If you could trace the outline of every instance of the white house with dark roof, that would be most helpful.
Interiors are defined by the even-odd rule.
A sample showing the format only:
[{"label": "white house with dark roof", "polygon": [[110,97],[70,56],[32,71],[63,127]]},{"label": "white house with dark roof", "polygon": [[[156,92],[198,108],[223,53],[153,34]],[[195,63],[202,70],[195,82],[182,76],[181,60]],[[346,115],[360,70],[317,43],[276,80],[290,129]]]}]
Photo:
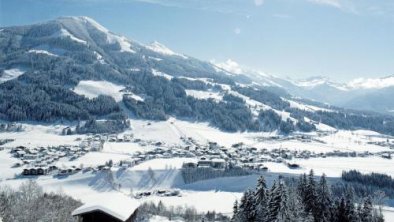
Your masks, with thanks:
[{"label": "white house with dark roof", "polygon": [[101,221],[110,222],[131,222],[135,221],[137,212],[140,205],[138,201],[129,197],[123,197],[115,196],[112,198],[99,199],[92,201],[86,203],[72,212],[72,216],[78,217],[78,222],[97,222]]}]

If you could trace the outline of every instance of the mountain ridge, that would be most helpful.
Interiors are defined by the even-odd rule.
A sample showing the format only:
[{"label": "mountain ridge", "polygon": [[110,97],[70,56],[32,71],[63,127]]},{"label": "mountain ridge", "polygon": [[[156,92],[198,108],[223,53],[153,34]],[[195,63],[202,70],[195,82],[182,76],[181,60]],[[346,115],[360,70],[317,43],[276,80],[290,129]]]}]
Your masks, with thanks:
[{"label": "mountain ridge", "polygon": [[[16,74],[0,85],[0,118],[11,121],[32,120],[42,121],[65,120],[83,120],[88,122],[77,132],[101,132],[107,129],[118,131],[128,126],[127,121],[130,112],[132,117],[159,121],[167,119],[171,116],[206,122],[222,130],[231,131],[275,131],[286,134],[295,131],[307,131],[318,130],[322,123],[337,128],[374,128],[381,132],[387,132],[391,130],[391,117],[374,114],[359,113],[316,104],[308,104],[292,97],[285,92],[271,88],[260,81],[254,81],[252,75],[238,74],[226,71],[222,68],[209,62],[199,60],[189,56],[185,57],[158,43],[153,44],[161,50],[152,50],[147,46],[113,33],[90,18],[84,17],[63,17],[57,20],[26,26],[4,28],[0,35],[0,50],[4,56],[0,61],[1,76]],[[9,70],[27,67],[21,75]],[[106,126],[101,125],[94,119],[104,119],[109,122]],[[115,90],[105,89],[106,94],[101,93],[101,86],[110,86]],[[283,81],[272,76],[271,81]],[[89,96],[84,94],[89,86]],[[383,121],[390,124],[382,125]]]}]

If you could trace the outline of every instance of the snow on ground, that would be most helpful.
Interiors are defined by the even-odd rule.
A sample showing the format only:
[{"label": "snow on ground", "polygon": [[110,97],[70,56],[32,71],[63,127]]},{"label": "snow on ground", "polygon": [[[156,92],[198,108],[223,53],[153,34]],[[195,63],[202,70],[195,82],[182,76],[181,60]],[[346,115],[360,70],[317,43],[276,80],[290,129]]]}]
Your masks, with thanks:
[{"label": "snow on ground", "polygon": [[120,51],[122,52],[126,52],[135,53],[135,51],[131,49],[131,45],[129,41],[126,37],[117,35],[112,33],[107,29],[98,23],[94,20],[88,17],[82,16],[84,17],[80,17],[76,18],[79,19],[83,21],[88,23],[94,27],[98,30],[106,34],[107,40],[108,43],[113,44],[117,43],[120,47]]},{"label": "snow on ground", "polygon": [[165,78],[169,80],[170,80],[174,77],[170,75],[159,71],[155,69],[152,69],[152,74],[156,76],[160,76]]},{"label": "snow on ground", "polygon": [[187,95],[199,99],[209,99],[211,98],[215,100],[216,101],[222,101],[224,95],[218,92],[211,91],[193,90],[185,90]]},{"label": "snow on ground", "polygon": [[385,222],[394,222],[394,208],[390,207],[383,207],[382,210],[384,216]]},{"label": "snow on ground", "polygon": [[144,98],[131,92],[128,92],[124,94],[129,98],[131,98],[137,101],[144,101]]},{"label": "snow on ground", "polygon": [[216,212],[220,212],[229,216],[233,215],[232,214],[232,208],[234,204],[235,200],[240,199],[243,193],[225,192],[208,191],[200,192],[189,191],[187,192],[182,192],[182,197],[150,197],[145,200],[148,201],[152,201],[156,203],[162,201],[165,206],[186,206],[193,207],[199,212],[204,212],[211,211],[215,210]]},{"label": "snow on ground", "polygon": [[94,167],[99,165],[103,165],[107,162],[111,160],[115,163],[126,159],[130,157],[129,155],[125,154],[112,153],[102,152],[90,152],[77,159],[72,161],[64,160],[61,159],[55,164],[59,167],[67,166],[65,167],[78,166],[82,165],[85,167],[89,167],[87,166]]},{"label": "snow on ground", "polygon": [[303,104],[299,102],[291,100],[288,100],[283,98],[281,99],[290,103],[290,107],[292,108],[296,108],[297,109],[309,111],[313,112],[318,111],[333,112],[333,110],[319,107],[311,105]]},{"label": "snow on ground", "polygon": [[148,58],[156,61],[162,61],[163,59],[155,57],[149,56],[148,57]]},{"label": "snow on ground", "polygon": [[29,147],[52,146],[64,145],[68,144],[69,145],[79,145],[79,141],[76,141],[77,138],[82,138],[86,136],[82,135],[77,135],[63,136],[61,135],[62,129],[67,126],[61,125],[51,125],[51,126],[35,124],[23,124],[23,132],[4,132],[0,133],[0,139],[14,139],[15,141],[3,145],[3,147],[28,146]]},{"label": "snow on ground", "polygon": [[129,70],[133,72],[137,72],[141,71],[140,68],[129,68]]},{"label": "snow on ground", "polygon": [[8,69],[3,71],[2,75],[0,75],[0,83],[1,83],[17,78],[25,73],[25,70],[18,68],[11,68],[13,69]]},{"label": "snow on ground", "polygon": [[86,44],[87,44],[87,42],[78,38],[77,38],[73,35],[67,31],[68,30],[61,28],[58,32],[54,33],[51,37],[53,37],[58,38],[56,37],[65,38],[69,38],[74,41],[79,43]]},{"label": "snow on ground", "polygon": [[96,59],[97,59],[99,63],[104,64],[106,63],[105,60],[104,60],[102,55],[95,51],[94,52],[94,53],[96,57]]},{"label": "snow on ground", "polygon": [[[179,169],[183,162],[196,159],[188,158],[171,158],[167,159],[155,159],[147,161],[126,170],[114,167],[112,171],[115,182],[121,184],[121,189],[116,192],[106,180],[106,172],[97,173],[83,172],[63,178],[57,178],[50,176],[44,176],[37,178],[37,182],[48,191],[61,191],[85,202],[93,201],[98,198],[104,199],[119,196],[128,198],[131,190],[135,192],[160,189],[181,189],[181,197],[167,197],[153,196],[141,199],[138,201],[160,201],[169,206],[192,206],[201,212],[210,210],[231,214],[233,202],[242,195],[242,191],[248,187],[254,187],[258,175],[239,177],[212,179],[184,185]],[[131,119],[132,129],[122,134],[133,134],[135,138],[145,141],[160,141],[168,145],[183,145],[182,137],[191,137],[198,142],[204,144],[210,141],[215,141],[222,145],[229,147],[233,144],[241,142],[254,147],[271,149],[276,148],[287,148],[297,150],[309,150],[319,152],[338,150],[379,152],[389,149],[367,143],[373,141],[385,141],[378,133],[370,131],[340,131],[318,138],[327,143],[313,142],[306,143],[296,140],[283,141],[267,139],[270,135],[275,137],[276,133],[231,133],[223,132],[204,123],[194,123],[170,118],[169,120],[157,122]],[[343,170],[356,169],[364,173],[377,172],[394,176],[393,160],[384,159],[379,157],[353,158],[328,157],[326,158],[297,159],[293,161],[301,165],[301,169],[290,169],[282,163],[262,163],[269,168],[269,172],[263,174],[268,182],[276,179],[278,173],[300,174],[314,169],[316,176],[324,173],[330,177],[339,177]],[[0,139],[16,139],[16,141],[4,145],[5,147],[21,145],[32,146],[62,145],[66,144],[75,145],[79,144],[76,138],[85,136],[78,135],[68,136],[60,136],[63,125],[50,126],[34,124],[22,124],[25,131],[14,133],[0,133]],[[136,152],[156,148],[148,143],[145,147],[138,143],[129,142],[119,143],[105,142],[103,152],[91,152],[73,161],[59,160],[58,166],[100,165],[110,160],[117,162],[121,160],[130,159],[131,155]],[[20,173],[21,168],[10,168],[17,160],[11,157],[8,149],[0,152],[1,183],[15,186],[28,179],[21,179],[3,180],[13,177],[15,173]],[[385,215],[394,215],[393,211],[385,210]]]},{"label": "snow on ground", "polygon": [[184,135],[178,131],[175,125],[171,123],[173,119],[170,119],[166,121],[157,121],[159,122],[152,121],[140,120],[130,119],[132,129],[125,132],[126,133],[133,133],[135,138],[136,138],[148,141],[159,141],[171,145],[183,144],[180,137]]},{"label": "snow on ground", "polygon": [[182,222],[185,220],[174,218],[176,219],[172,218],[171,219],[170,221],[167,217],[159,216],[156,215],[154,216],[150,218],[149,217],[149,222]]},{"label": "snow on ground", "polygon": [[94,98],[98,97],[100,95],[107,95],[113,97],[117,102],[121,101],[123,97],[123,92],[119,92],[126,87],[123,86],[114,84],[110,82],[106,81],[82,80],[84,81],[80,81],[73,91],[79,95],[83,95],[91,99]]},{"label": "snow on ground", "polygon": [[13,178],[16,174],[20,173],[20,168],[12,168],[13,164],[20,162],[17,159],[13,158],[12,157],[8,150],[2,150],[4,151],[0,151],[0,167],[1,171],[0,176],[0,182],[4,179]]},{"label": "snow on ground", "polygon": [[169,159],[155,159],[147,161],[133,167],[132,170],[149,170],[147,169],[158,170],[177,169],[181,169],[184,162],[192,161],[196,161],[196,159],[194,158],[171,158]]},{"label": "snow on ground", "polygon": [[320,175],[323,173],[330,177],[340,177],[342,172],[355,169],[363,173],[373,173],[371,172],[380,173],[386,174],[394,177],[394,160],[385,159],[378,157],[369,157],[365,158],[359,157],[350,158],[340,157],[330,158],[328,157],[326,158],[297,159],[293,161],[302,167],[299,169],[290,169],[285,165],[281,163],[277,163],[269,162],[263,164],[268,167],[270,172],[284,173],[288,173],[297,174],[306,173],[313,169],[316,175]]},{"label": "snow on ground", "polygon": [[[327,132],[334,132],[338,130],[332,127],[322,123],[317,123],[319,124],[315,124],[317,130]],[[304,120],[306,121],[310,120],[308,119]]]},{"label": "snow on ground", "polygon": [[269,149],[286,148],[292,150],[307,150],[317,152],[327,152],[336,150],[345,151],[354,151],[361,152],[366,151],[375,152],[388,151],[389,148],[366,143],[374,141],[384,141],[384,138],[366,136],[359,133],[364,131],[339,131],[334,133],[330,133],[326,136],[318,137],[322,142],[313,141],[309,142],[302,142],[298,140],[272,140],[266,139],[270,136],[277,136],[276,132],[268,133],[261,132],[259,133],[239,132],[233,133],[220,131],[219,129],[212,127],[207,123],[201,122],[189,122],[170,118],[169,120],[156,122],[140,120],[131,120],[132,130],[125,133],[134,133],[135,137],[146,140],[160,141],[170,144],[177,144],[182,145],[183,143],[179,137],[191,137],[200,143],[204,144],[208,142],[216,142],[220,145],[230,147],[234,144],[241,142],[247,145],[256,147]]},{"label": "snow on ground", "polygon": [[59,56],[57,55],[52,53],[46,50],[38,49],[32,49],[27,52],[29,53],[43,54],[47,55],[52,56]]},{"label": "snow on ground", "polygon": [[147,48],[155,52],[165,55],[173,55],[181,57],[185,59],[187,59],[187,57],[181,54],[176,53],[174,52],[170,49],[164,45],[156,41],[155,41],[148,45],[146,45],[146,49]]},{"label": "snow on ground", "polygon": [[130,155],[137,152],[147,151],[153,148],[149,147],[143,147],[136,143],[126,142],[119,143],[117,142],[105,142],[104,145],[103,152],[108,153],[124,154],[128,154]]},{"label": "snow on ground", "polygon": [[129,41],[128,41],[126,37],[122,36],[118,36],[113,34],[108,34],[107,37],[107,41],[112,44],[114,43],[118,43],[120,47],[120,51],[123,52],[137,53],[132,49],[131,50],[131,45]]}]

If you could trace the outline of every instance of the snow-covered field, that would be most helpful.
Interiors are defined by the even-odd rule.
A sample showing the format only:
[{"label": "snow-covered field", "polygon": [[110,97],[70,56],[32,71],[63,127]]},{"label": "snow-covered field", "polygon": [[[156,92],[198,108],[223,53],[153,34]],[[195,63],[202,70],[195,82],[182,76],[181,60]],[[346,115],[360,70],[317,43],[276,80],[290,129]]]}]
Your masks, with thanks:
[{"label": "snow-covered field", "polygon": [[123,86],[114,84],[110,82],[106,81],[99,81],[87,80],[85,81],[80,81],[76,87],[74,88],[74,92],[80,95],[83,95],[89,98],[94,98],[99,96],[100,95],[105,95],[113,97],[116,101],[121,101],[123,97],[123,92],[119,92],[126,87]]},{"label": "snow-covered field", "polygon": [[3,73],[0,73],[0,83],[1,83],[17,78],[25,73],[25,70],[18,68],[14,68],[12,69],[8,69],[3,71]]},{"label": "snow-covered field", "polygon": [[[196,158],[176,158],[175,157],[148,160],[130,168],[125,169],[113,167],[111,171],[116,184],[121,184],[116,190],[107,180],[108,176],[105,171],[94,173],[90,171],[84,173],[80,172],[67,177],[59,178],[51,176],[42,176],[35,179],[46,191],[63,192],[76,198],[86,203],[97,201],[97,198],[103,199],[116,198],[126,203],[131,199],[130,195],[143,191],[153,191],[159,189],[179,189],[182,195],[169,197],[154,195],[137,200],[141,202],[147,201],[162,202],[169,206],[193,206],[200,212],[211,210],[231,215],[233,202],[241,197],[242,191],[255,185],[258,175],[238,177],[217,178],[188,184],[184,184],[179,170],[184,162],[196,160]],[[374,152],[389,151],[390,148],[367,143],[374,142],[383,142],[388,140],[377,133],[370,131],[341,131],[328,133],[322,136],[312,133],[319,141],[303,142],[297,139],[285,140],[273,140],[269,138],[277,133],[231,133],[223,132],[204,123],[194,123],[171,118],[167,121],[157,122],[131,119],[131,129],[117,136],[132,135],[141,142],[105,142],[102,152],[90,152],[72,161],[61,159],[55,164],[59,167],[82,166],[93,166],[102,165],[111,160],[115,163],[130,159],[133,154],[156,149],[155,142],[160,142],[166,147],[180,147],[185,146],[185,142],[182,138],[191,138],[201,145],[210,142],[216,142],[220,145],[230,147],[234,144],[241,142],[251,147],[271,149],[286,148],[293,150],[306,150],[318,152],[327,152],[336,150],[347,151],[365,151]],[[0,152],[0,185],[9,185],[14,187],[28,179],[14,179],[15,175],[20,173],[21,169],[10,167],[18,161],[10,155],[9,148],[21,145],[31,147],[66,145],[64,144],[76,145],[80,143],[76,138],[85,139],[80,135],[62,136],[61,132],[65,125],[45,125],[23,123],[23,132],[12,132],[0,133],[0,139],[14,139],[15,141],[3,145],[6,149]],[[297,159],[293,161],[300,165],[301,169],[290,169],[282,163],[267,162],[263,164],[268,167],[268,172],[263,173],[269,184],[280,174],[299,174],[314,169],[317,176],[323,173],[330,177],[340,177],[343,170],[356,169],[365,173],[374,172],[383,173],[394,176],[394,160],[384,159],[380,157],[371,156],[362,158],[329,157],[323,158]],[[394,214],[392,208],[385,208],[386,221],[390,221]]]},{"label": "snow-covered field", "polygon": [[54,125],[30,124],[23,124],[23,132],[4,132],[0,133],[0,139],[13,139],[15,140],[2,146],[7,147],[26,146],[31,147],[50,146],[65,145],[77,145],[80,143],[75,139],[86,137],[83,135],[77,135],[63,136],[61,135],[63,127],[67,127],[64,125]]},{"label": "snow-covered field", "polygon": [[330,158],[313,158],[306,160],[298,160],[294,162],[298,163],[302,167],[299,169],[290,169],[286,166],[282,164],[278,163],[269,162],[264,164],[268,167],[271,172],[300,174],[303,173],[308,173],[312,168],[317,175],[325,174],[330,177],[340,177],[342,172],[355,169],[363,173],[373,173],[371,172],[386,174],[394,177],[394,159],[385,159],[378,157],[372,157],[364,158],[358,157],[352,158],[340,157]]},{"label": "snow-covered field", "polygon": [[216,101],[222,101],[223,97],[223,95],[221,93],[212,91],[208,91],[192,90],[185,90],[187,95],[199,99],[214,99]]}]

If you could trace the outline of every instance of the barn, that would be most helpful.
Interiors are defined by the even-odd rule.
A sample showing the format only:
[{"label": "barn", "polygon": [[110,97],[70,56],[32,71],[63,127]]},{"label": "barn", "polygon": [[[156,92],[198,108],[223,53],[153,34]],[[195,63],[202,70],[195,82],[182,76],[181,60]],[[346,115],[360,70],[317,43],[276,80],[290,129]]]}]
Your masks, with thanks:
[{"label": "barn", "polygon": [[126,197],[124,198],[109,198],[101,199],[98,201],[92,201],[83,205],[72,212],[73,216],[78,218],[78,222],[134,222],[136,218],[137,212],[140,204],[137,200]]}]

